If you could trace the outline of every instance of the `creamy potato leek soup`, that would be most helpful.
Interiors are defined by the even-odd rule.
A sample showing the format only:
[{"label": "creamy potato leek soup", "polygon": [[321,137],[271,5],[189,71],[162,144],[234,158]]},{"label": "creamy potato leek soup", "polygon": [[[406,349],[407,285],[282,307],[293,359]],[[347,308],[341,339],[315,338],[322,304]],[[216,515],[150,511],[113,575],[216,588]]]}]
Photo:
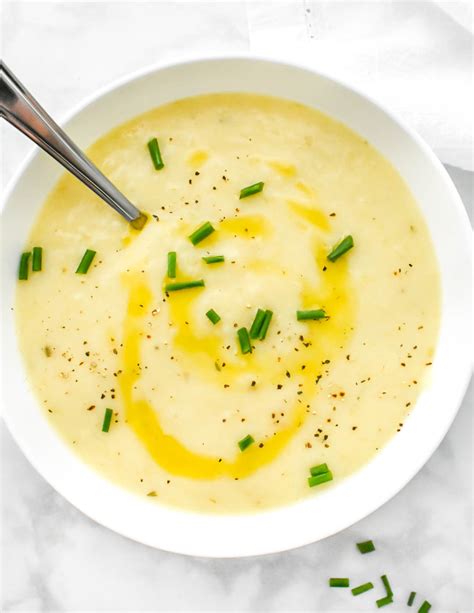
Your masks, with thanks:
[{"label": "creamy potato leek soup", "polygon": [[216,94],[182,100],[145,113],[105,135],[88,151],[92,159],[149,218],[142,231],[135,230],[69,174],[62,177],[42,207],[21,260],[16,306],[18,333],[31,384],[52,424],[80,457],[108,478],[152,501],[207,512],[249,512],[284,504],[325,490],[365,464],[402,428],[429,374],[438,329],[440,293],[436,260],[429,234],[412,195],[398,173],[368,142],[332,118],[293,102],[246,94]]}]

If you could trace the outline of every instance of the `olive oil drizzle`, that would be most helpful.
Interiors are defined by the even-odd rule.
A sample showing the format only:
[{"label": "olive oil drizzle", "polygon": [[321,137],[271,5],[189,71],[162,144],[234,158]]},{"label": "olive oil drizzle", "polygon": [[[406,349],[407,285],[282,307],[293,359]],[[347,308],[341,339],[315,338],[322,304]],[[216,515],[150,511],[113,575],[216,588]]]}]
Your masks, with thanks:
[{"label": "olive oil drizzle", "polygon": [[[219,374],[214,366],[216,362],[226,361],[226,381],[235,381],[243,374],[251,372],[259,375],[259,388],[265,385],[275,385],[284,378],[287,372],[293,373],[292,380],[298,390],[288,421],[266,439],[263,446],[253,445],[242,454],[237,449],[233,460],[197,453],[189,450],[172,433],[163,431],[159,417],[159,407],[154,407],[136,391],[140,375],[141,343],[144,336],[145,320],[153,304],[153,293],[143,274],[129,273],[126,277],[129,294],[126,316],[124,320],[122,362],[119,383],[125,409],[125,420],[156,462],[170,474],[195,479],[212,479],[224,476],[236,478],[246,477],[277,458],[305,421],[308,413],[306,408],[317,392],[316,379],[326,364],[333,362],[342,351],[351,333],[355,312],[354,294],[351,288],[347,260],[343,259],[333,264],[326,261],[329,244],[322,241],[315,232],[315,265],[319,283],[313,286],[304,281],[300,287],[301,308],[323,307],[330,316],[327,321],[304,324],[304,341],[296,353],[291,345],[281,360],[272,362],[258,351],[246,356],[224,353],[225,343],[217,331],[199,332],[198,326],[193,326],[196,299],[205,288],[170,294],[167,300],[169,321],[174,333],[173,350],[212,384],[218,382]],[[317,212],[313,217],[315,228],[322,229],[322,213]],[[265,232],[265,224],[254,224],[253,230]],[[244,223],[231,229],[243,231]],[[308,222],[308,216],[304,210],[304,217]],[[271,336],[265,342],[271,342]]]}]

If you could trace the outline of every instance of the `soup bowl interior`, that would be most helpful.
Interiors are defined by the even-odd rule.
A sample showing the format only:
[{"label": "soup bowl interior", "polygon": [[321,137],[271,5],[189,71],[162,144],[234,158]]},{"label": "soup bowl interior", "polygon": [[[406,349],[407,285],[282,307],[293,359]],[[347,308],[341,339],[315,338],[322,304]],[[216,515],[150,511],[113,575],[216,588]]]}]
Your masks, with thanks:
[{"label": "soup bowl interior", "polygon": [[361,470],[315,496],[285,507],[249,515],[208,515],[182,511],[144,500],[106,480],[79,459],[59,437],[46,418],[31,390],[17,345],[13,308],[18,259],[43,201],[61,174],[63,169],[42,152],[36,151],[26,162],[12,183],[5,199],[2,218],[3,414],[13,436],[32,464],[54,488],[84,513],[104,525],[135,540],[169,551],[206,556],[232,557],[281,551],[319,540],[343,529],[369,514],[388,500],[410,480],[428,459],[446,433],[462,400],[471,371],[469,342],[470,316],[470,238],[468,220],[459,197],[442,165],[422,141],[387,112],[360,93],[326,76],[297,67],[261,59],[241,58],[223,58],[197,61],[152,69],[116,84],[76,109],[64,124],[67,131],[81,147],[86,148],[110,129],[149,109],[180,98],[211,92],[251,92],[291,99],[316,108],[341,121],[367,139],[393,164],[409,186],[421,209],[430,231],[438,260],[442,285],[442,312],[439,338],[430,379],[401,431]]}]

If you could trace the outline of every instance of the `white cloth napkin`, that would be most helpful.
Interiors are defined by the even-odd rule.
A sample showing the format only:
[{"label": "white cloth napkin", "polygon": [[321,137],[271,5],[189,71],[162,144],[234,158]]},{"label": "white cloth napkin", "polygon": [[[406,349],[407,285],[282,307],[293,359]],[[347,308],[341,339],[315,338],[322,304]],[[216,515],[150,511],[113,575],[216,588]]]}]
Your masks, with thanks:
[{"label": "white cloth napkin", "polygon": [[473,116],[474,112],[472,2],[444,1],[387,1],[294,0],[278,2],[251,2],[246,3],[250,51],[283,59],[294,60],[333,75],[362,89],[401,117],[425,138],[443,162],[473,171]]},{"label": "white cloth napkin", "polygon": [[[473,170],[473,52],[472,5],[470,1],[398,0],[186,0],[178,2],[156,1],[152,2],[86,2],[82,3],[28,2],[5,2],[5,57],[33,92],[42,92],[41,101],[53,114],[67,97],[57,95],[60,82],[68,93],[72,82],[75,96],[93,92],[95,88],[155,61],[170,61],[222,54],[230,55],[248,52],[309,65],[357,86],[397,114],[422,135],[443,162]],[[38,31],[46,31],[54,25],[54,36],[41,38],[41,53],[48,58],[48,75],[54,75],[56,85],[44,87],[45,75],[31,60],[31,51],[37,43]],[[76,66],[75,76],[70,74],[70,65]],[[58,48],[65,49],[68,53],[57,53]]]}]

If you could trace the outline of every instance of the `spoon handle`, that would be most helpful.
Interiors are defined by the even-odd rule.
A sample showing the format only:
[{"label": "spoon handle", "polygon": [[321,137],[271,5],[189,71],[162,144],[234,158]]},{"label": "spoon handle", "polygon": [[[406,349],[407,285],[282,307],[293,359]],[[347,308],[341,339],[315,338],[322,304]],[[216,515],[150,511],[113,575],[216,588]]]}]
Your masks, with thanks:
[{"label": "spoon handle", "polygon": [[93,191],[122,216],[138,228],[142,227],[147,219],[98,169],[54,121],[2,61],[0,61],[0,115],[27,136]]}]

